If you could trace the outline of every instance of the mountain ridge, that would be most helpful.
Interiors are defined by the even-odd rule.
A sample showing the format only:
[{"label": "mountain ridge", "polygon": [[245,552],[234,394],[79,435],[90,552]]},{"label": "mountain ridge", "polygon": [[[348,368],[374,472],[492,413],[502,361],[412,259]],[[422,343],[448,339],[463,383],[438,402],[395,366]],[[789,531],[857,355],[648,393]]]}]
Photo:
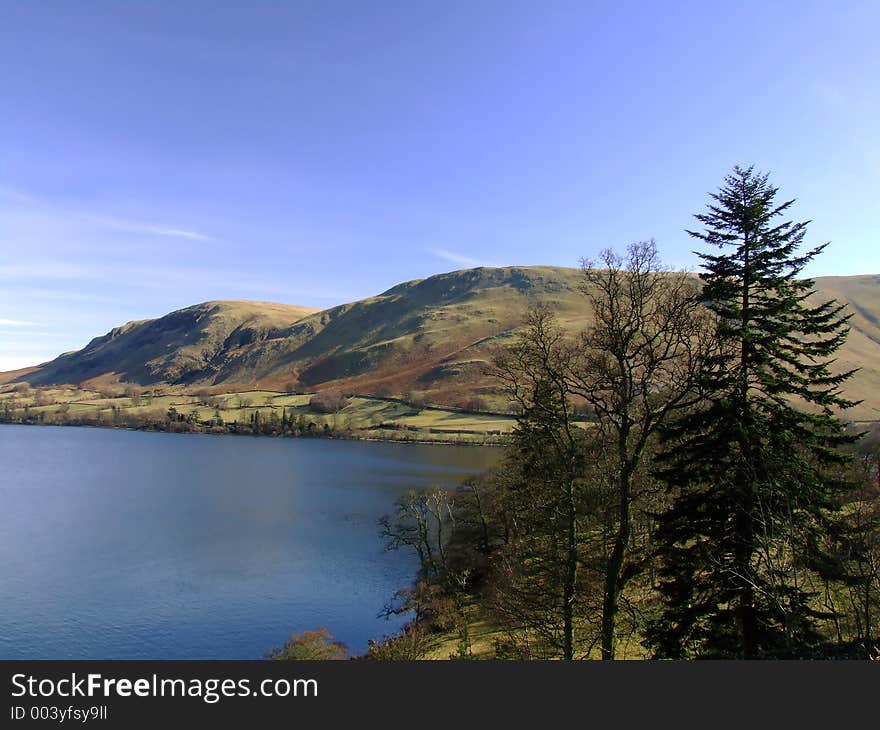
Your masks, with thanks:
[{"label": "mountain ridge", "polygon": [[[580,288],[582,272],[575,268],[540,266],[467,268],[401,283],[371,297],[322,310],[286,304],[240,300],[212,300],[171,312],[159,318],[127,322],[90,341],[84,348],[31,368],[0,374],[0,382],[23,381],[36,386],[65,383],[116,382],[147,386],[163,384],[233,390],[254,387],[270,389],[320,391],[328,388],[366,395],[403,395],[417,390],[438,404],[457,405],[475,397],[491,396],[498,390],[482,371],[495,350],[517,332],[530,303],[542,302],[554,308],[564,329],[575,332],[588,324],[589,310]],[[835,298],[849,306],[851,334],[839,354],[838,368],[861,367],[846,392],[850,397],[865,401],[850,413],[857,420],[880,420],[880,274],[843,277],[815,277],[817,298]]]}]

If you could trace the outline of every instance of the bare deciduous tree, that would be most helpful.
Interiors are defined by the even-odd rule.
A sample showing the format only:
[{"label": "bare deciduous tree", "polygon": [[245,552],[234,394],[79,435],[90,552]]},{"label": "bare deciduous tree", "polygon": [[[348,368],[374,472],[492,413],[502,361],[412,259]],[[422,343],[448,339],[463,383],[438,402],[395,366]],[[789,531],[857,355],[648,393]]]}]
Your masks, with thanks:
[{"label": "bare deciduous tree", "polygon": [[582,261],[583,279],[582,289],[592,309],[592,323],[581,335],[577,354],[572,358],[568,388],[587,402],[594,414],[598,442],[614,496],[614,536],[605,572],[601,635],[602,657],[614,659],[615,623],[622,591],[631,573],[626,563],[631,534],[634,504],[643,496],[634,489],[646,449],[662,424],[673,413],[694,403],[695,378],[711,345],[711,317],[697,300],[697,283],[688,274],[663,271],[654,241],[630,244],[625,258],[609,249],[601,253],[598,267],[588,261]]},{"label": "bare deciduous tree", "polygon": [[519,408],[520,414],[514,433],[508,467],[510,478],[506,488],[515,538],[503,549],[499,565],[501,599],[496,606],[527,631],[534,631],[550,644],[558,647],[564,659],[574,659],[580,558],[578,528],[583,512],[580,508],[587,458],[587,433],[576,424],[570,389],[573,349],[548,306],[536,306],[528,314],[525,329],[514,347],[499,354],[495,360],[493,373]]}]

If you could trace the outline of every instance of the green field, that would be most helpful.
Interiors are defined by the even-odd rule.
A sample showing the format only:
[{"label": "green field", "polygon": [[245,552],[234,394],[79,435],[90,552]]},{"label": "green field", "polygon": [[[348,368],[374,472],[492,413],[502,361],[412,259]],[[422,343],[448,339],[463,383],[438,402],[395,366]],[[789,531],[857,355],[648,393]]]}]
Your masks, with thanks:
[{"label": "green field", "polygon": [[[32,388],[18,384],[0,387],[0,421],[65,425],[91,425],[170,430],[236,430],[253,426],[254,422],[265,424],[291,422],[316,434],[391,440],[448,441],[468,443],[492,443],[514,428],[515,419],[512,415],[467,412],[444,408],[412,406],[398,399],[354,396],[334,413],[316,412],[310,405],[313,394],[293,394],[264,390],[252,390],[233,393],[197,394],[174,389],[137,391],[120,389],[99,391],[85,388],[62,387]],[[182,423],[188,427],[170,426]]]}]

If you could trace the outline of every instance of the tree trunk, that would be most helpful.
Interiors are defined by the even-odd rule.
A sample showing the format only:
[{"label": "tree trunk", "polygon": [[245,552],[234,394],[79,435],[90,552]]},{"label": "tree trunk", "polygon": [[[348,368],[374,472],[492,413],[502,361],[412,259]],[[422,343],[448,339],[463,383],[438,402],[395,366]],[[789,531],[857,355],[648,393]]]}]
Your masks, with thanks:
[{"label": "tree trunk", "polygon": [[630,521],[630,472],[625,468],[621,472],[619,482],[618,528],[613,548],[606,570],[601,633],[601,652],[603,660],[613,660],[615,656],[614,639],[617,613],[619,606],[620,583],[625,553],[630,537],[631,530]]},{"label": "tree trunk", "polygon": [[567,487],[566,501],[567,511],[567,548],[566,571],[563,589],[563,655],[564,660],[572,660],[574,656],[574,602],[578,560],[576,518],[576,512],[574,498],[574,487],[573,480],[569,479]]},{"label": "tree trunk", "polygon": [[866,658],[870,660],[873,656],[872,628],[871,623],[871,584],[870,578],[865,581],[864,611],[865,629],[865,644]]},{"label": "tree trunk", "polygon": [[[737,531],[739,546],[736,557],[736,568],[742,583],[739,593],[739,616],[743,658],[752,658],[757,653],[757,630],[754,608],[754,590],[748,579],[754,547],[754,485],[748,473],[743,473],[744,505],[741,505],[742,515]],[[752,281],[750,236],[747,230],[744,237],[743,277],[741,307],[740,394],[741,428],[747,434],[751,432],[751,416],[749,398],[750,355],[749,350],[750,304],[750,289]],[[748,435],[741,442],[742,457],[745,464],[753,464]]]},{"label": "tree trunk", "polygon": [[[744,504],[740,505],[740,515],[736,521],[737,545],[734,556],[736,578],[739,582],[737,609],[741,636],[741,656],[746,659],[753,658],[757,653],[757,627],[754,607],[755,593],[750,581],[751,563],[754,552],[753,495],[753,486],[750,480],[746,479],[744,499]],[[751,458],[745,455],[744,459]]]}]

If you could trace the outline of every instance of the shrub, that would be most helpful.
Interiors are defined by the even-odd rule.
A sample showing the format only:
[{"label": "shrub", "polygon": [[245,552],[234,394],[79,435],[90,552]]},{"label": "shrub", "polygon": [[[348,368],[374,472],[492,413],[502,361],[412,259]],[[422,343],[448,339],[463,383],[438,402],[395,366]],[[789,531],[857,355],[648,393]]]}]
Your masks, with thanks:
[{"label": "shrub", "polygon": [[347,659],[349,654],[345,645],[335,639],[325,627],[312,630],[292,635],[282,647],[271,648],[267,658],[274,660],[340,660]]},{"label": "shrub", "polygon": [[368,650],[364,657],[366,659],[385,661],[408,661],[424,659],[436,646],[436,641],[427,631],[417,624],[412,623],[407,625],[399,635],[387,637],[379,641],[370,640]]},{"label": "shrub", "polygon": [[325,391],[316,394],[309,400],[309,409],[318,413],[335,413],[343,409],[349,402],[347,397],[337,391]]},{"label": "shrub", "polygon": [[419,411],[428,406],[428,400],[425,394],[419,391],[409,391],[404,398],[404,402],[414,409]]}]

